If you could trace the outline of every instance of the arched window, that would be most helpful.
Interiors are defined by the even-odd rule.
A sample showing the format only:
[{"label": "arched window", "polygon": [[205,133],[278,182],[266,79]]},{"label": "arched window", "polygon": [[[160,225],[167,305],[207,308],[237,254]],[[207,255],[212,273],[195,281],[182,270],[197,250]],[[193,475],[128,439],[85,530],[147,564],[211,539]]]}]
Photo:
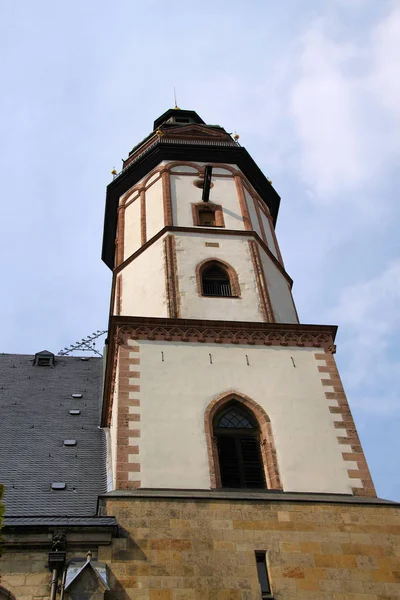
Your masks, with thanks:
[{"label": "arched window", "polygon": [[205,267],[202,272],[202,292],[204,296],[232,296],[232,289],[229,275],[225,268],[217,263],[212,263]]},{"label": "arched window", "polygon": [[220,475],[222,487],[231,488],[265,488],[266,484],[260,446],[260,433],[258,423],[251,413],[237,402],[233,402],[217,413],[213,421],[213,433],[217,445]]},{"label": "arched window", "polygon": [[12,594],[12,593],[2,586],[0,586],[0,600],[16,600],[14,594]]}]

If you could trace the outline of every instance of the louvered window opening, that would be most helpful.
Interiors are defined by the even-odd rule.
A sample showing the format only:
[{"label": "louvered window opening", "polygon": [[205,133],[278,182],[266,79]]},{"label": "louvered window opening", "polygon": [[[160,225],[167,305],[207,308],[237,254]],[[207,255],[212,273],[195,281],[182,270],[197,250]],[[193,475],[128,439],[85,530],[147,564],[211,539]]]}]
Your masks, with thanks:
[{"label": "louvered window opening", "polygon": [[207,226],[211,226],[215,227],[216,225],[215,216],[215,212],[213,211],[200,211],[199,214],[199,224],[202,225]]},{"label": "louvered window opening", "polygon": [[261,489],[266,487],[264,472],[261,454],[258,432],[246,414],[234,407],[222,414],[217,421],[214,430],[217,442],[219,463],[222,488],[242,488]]},{"label": "louvered window opening", "polygon": [[229,276],[219,267],[214,266],[209,268],[204,272],[202,277],[203,291],[203,295],[208,296],[232,296],[232,291]]}]

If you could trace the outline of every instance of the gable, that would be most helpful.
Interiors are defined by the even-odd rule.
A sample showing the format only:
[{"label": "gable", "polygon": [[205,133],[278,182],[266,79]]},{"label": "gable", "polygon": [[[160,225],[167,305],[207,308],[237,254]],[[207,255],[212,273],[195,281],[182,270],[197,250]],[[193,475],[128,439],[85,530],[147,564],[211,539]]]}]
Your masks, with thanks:
[{"label": "gable", "polygon": [[163,130],[164,136],[169,138],[173,137],[186,138],[199,139],[228,140],[232,141],[232,145],[235,143],[227,132],[223,129],[217,129],[207,126],[194,124],[192,125],[188,125],[168,128],[167,130]]}]

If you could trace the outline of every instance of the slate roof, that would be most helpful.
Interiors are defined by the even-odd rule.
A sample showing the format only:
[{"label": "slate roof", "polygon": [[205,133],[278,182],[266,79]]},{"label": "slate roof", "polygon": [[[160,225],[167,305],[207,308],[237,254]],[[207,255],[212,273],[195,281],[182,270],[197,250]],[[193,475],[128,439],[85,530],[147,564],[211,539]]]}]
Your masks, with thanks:
[{"label": "slate roof", "polygon": [[[90,358],[84,361],[79,357],[55,356],[55,367],[33,366],[34,355],[0,354],[0,481],[5,487],[6,516],[87,516],[96,514],[97,497],[106,491],[105,450],[105,435],[99,427],[103,364],[102,358]],[[65,489],[56,490],[50,489],[53,482],[66,483]],[[63,446],[66,439],[76,441],[76,446]],[[72,409],[79,409],[81,414],[73,416],[68,413]],[[82,399],[71,398],[74,393],[82,393]]]}]

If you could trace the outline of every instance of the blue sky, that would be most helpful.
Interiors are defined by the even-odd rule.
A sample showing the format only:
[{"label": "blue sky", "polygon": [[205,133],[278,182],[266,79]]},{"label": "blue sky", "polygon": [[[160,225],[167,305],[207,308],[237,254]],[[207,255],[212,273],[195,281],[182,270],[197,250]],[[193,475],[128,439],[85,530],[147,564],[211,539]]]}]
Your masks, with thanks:
[{"label": "blue sky", "polygon": [[2,196],[0,230],[3,291],[0,301],[3,318],[0,352],[32,353],[45,348],[55,351],[107,325],[111,273],[100,260],[105,191],[112,167],[120,168],[121,160],[136,143],[151,131],[153,120],[173,104],[173,85],[177,88],[179,106],[197,111],[205,121],[239,133],[240,139],[282,196],[277,232],[288,273],[295,279],[294,294],[302,323],[333,323],[339,325],[337,360],[379,496],[400,500],[399,453],[399,417],[400,251],[399,220],[400,96],[400,2],[388,0],[288,0],[284,2],[217,0],[195,3],[121,0],[113,3],[97,0],[60,2],[22,0],[14,3],[0,2],[1,89],[0,114]]}]

